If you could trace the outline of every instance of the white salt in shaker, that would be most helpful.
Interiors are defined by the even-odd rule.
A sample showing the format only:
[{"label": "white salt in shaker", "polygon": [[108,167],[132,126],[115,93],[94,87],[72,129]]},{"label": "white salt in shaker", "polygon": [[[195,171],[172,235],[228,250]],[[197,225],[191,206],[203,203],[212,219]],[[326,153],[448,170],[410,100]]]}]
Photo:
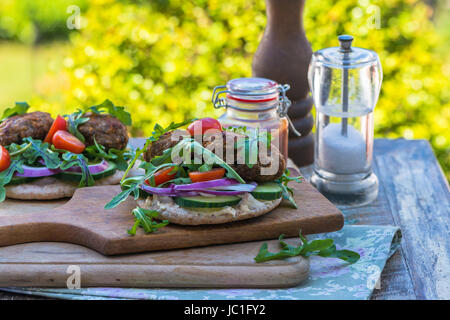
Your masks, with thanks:
[{"label": "white salt in shaker", "polygon": [[339,36],[340,47],[325,48],[314,53],[309,67],[308,78],[316,109],[316,136],[314,170],[311,179],[312,184],[333,203],[344,206],[364,205],[376,199],[378,191],[378,180],[372,171],[373,135],[373,112],[378,98],[382,80],[382,70],[378,56],[374,51],[350,46],[354,37],[346,35]]}]

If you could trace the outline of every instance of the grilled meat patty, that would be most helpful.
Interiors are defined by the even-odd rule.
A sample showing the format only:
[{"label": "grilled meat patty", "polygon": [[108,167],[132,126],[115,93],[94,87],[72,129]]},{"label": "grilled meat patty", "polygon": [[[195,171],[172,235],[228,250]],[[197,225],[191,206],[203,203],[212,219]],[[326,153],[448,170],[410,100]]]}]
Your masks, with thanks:
[{"label": "grilled meat patty", "polygon": [[36,111],[34,112],[14,116],[7,119],[0,124],[0,145],[5,146],[9,145],[13,143],[20,144],[23,138],[29,137],[36,139],[44,140],[54,121],[50,114],[45,112]]},{"label": "grilled meat patty", "polygon": [[112,148],[120,150],[126,148],[129,138],[126,126],[119,120],[111,115],[87,113],[84,116],[89,118],[89,121],[78,126],[78,129],[85,139],[86,146],[94,145],[94,136],[97,143],[103,145],[108,150]]},{"label": "grilled meat patty", "polygon": [[[278,179],[284,172],[286,168],[286,160],[277,148],[272,145],[270,149],[265,153],[258,154],[257,162],[250,168],[247,164],[243,163],[243,155],[238,160],[238,152],[235,148],[235,144],[239,138],[243,138],[243,136],[229,131],[222,131],[222,140],[207,142],[209,141],[203,142],[204,146],[212,151],[217,155],[221,156],[243,179],[247,181],[266,182]],[[221,146],[223,154],[219,155],[218,151]]]},{"label": "grilled meat patty", "polygon": [[[238,155],[235,149],[235,143],[238,138],[243,138],[243,136],[229,131],[223,131],[221,138],[217,140],[214,136],[207,138],[203,141],[203,146],[207,148],[226,161],[244,180],[249,181],[263,182],[272,181],[280,177],[286,169],[286,160],[276,147],[272,146],[270,150],[266,154],[259,155],[257,163],[250,168],[245,164],[238,163]],[[145,161],[149,161],[156,156],[161,156],[166,149],[174,147],[181,139],[181,135],[190,135],[186,130],[174,130],[161,136],[159,140],[151,144],[144,154]]]},{"label": "grilled meat patty", "polygon": [[145,152],[144,157],[145,161],[149,161],[155,157],[162,155],[165,150],[173,147],[181,140],[183,136],[191,136],[187,130],[176,129],[176,130],[171,131],[164,134],[156,141],[151,144]]}]

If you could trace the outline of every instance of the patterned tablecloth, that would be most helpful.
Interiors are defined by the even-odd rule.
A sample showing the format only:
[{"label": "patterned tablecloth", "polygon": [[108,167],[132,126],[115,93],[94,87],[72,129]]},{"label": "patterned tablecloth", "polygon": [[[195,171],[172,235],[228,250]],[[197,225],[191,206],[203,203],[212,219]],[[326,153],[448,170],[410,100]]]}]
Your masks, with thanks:
[{"label": "patterned tablecloth", "polygon": [[347,225],[341,230],[336,232],[311,236],[308,238],[333,238],[338,249],[350,249],[356,251],[361,255],[361,259],[355,264],[349,264],[337,259],[331,258],[311,257],[311,269],[309,278],[297,287],[278,289],[144,289],[122,288],[83,288],[76,290],[40,288],[0,288],[5,291],[49,297],[67,299],[190,299],[199,300],[234,299],[241,300],[263,299],[296,300],[319,299],[353,299],[360,300],[369,299],[373,290],[378,284],[378,280],[387,260],[399,248],[401,237],[400,228],[389,226]]}]

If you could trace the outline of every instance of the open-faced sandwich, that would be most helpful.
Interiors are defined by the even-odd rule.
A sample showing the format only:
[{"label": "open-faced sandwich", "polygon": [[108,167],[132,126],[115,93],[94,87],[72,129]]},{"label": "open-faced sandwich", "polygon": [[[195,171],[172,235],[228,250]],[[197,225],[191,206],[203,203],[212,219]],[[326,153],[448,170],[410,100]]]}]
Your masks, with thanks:
[{"label": "open-faced sandwich", "polygon": [[0,120],[0,203],[5,197],[23,200],[40,200],[57,199],[72,196],[76,188],[97,185],[118,184],[128,165],[128,160],[135,155],[127,148],[128,138],[127,125],[131,124],[130,114],[121,107],[115,106],[111,101],[107,100],[101,104],[63,116],[57,116],[55,120],[46,112],[28,112],[29,106],[25,103],[16,103],[15,107],[6,109]]},{"label": "open-faced sandwich", "polygon": [[[113,208],[132,195],[138,200],[138,207],[133,212],[137,222],[128,233],[134,234],[138,225],[148,233],[168,223],[187,225],[214,224],[224,223],[253,218],[269,212],[278,206],[284,197],[296,207],[292,194],[293,190],[286,185],[291,180],[300,181],[301,177],[290,177],[286,165],[286,159],[271,143],[270,133],[243,128],[222,128],[217,119],[205,118],[191,122],[187,130],[179,129],[192,121],[177,124],[173,123],[166,128],[156,125],[152,137],[148,138],[144,147],[138,150],[128,169],[132,168],[137,160],[141,161],[140,168],[145,169],[145,175],[123,178],[121,182],[122,191],[107,204],[105,208]],[[164,221],[158,224],[153,218]]]}]

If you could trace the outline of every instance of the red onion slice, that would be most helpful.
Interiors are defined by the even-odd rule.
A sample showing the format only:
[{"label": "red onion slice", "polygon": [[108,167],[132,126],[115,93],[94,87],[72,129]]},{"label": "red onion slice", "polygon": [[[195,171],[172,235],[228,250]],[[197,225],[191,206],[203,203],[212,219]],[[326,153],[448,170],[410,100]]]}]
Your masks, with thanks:
[{"label": "red onion slice", "polygon": [[[34,167],[23,165],[24,173],[17,173],[13,174],[18,177],[27,177],[34,178],[50,176],[60,173],[65,172],[77,172],[82,173],[81,168],[77,166],[72,167],[64,171],[57,169],[49,169],[46,167]],[[91,174],[99,173],[104,171],[109,168],[109,164],[105,159],[101,163],[93,165],[89,165],[88,168]]]},{"label": "red onion slice", "polygon": [[[94,174],[99,173],[104,171],[109,168],[109,163],[105,160],[104,159],[101,163],[92,165],[88,165],[88,168],[91,174]],[[82,171],[80,167],[78,166],[74,166],[64,171],[71,172],[76,172],[81,173]]]},{"label": "red onion slice", "polygon": [[26,177],[33,178],[51,176],[59,173],[62,171],[59,169],[49,169],[45,167],[32,167],[25,165],[22,166],[22,167],[24,171],[22,174],[17,172],[14,175],[18,177]]}]

